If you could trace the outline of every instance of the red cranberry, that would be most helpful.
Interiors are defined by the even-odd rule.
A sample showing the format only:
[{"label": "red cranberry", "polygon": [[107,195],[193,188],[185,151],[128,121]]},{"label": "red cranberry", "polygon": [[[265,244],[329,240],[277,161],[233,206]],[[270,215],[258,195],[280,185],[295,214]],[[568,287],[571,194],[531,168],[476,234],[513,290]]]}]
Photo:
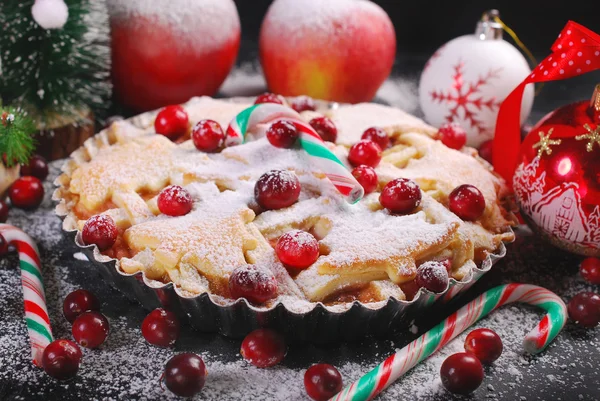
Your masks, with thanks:
[{"label": "red cranberry", "polygon": [[422,196],[419,186],[414,181],[403,178],[399,178],[389,182],[383,189],[379,198],[381,205],[392,213],[407,214],[411,212],[420,205]]},{"label": "red cranberry", "polygon": [[201,357],[193,353],[183,353],[174,356],[167,362],[163,376],[167,388],[173,393],[178,396],[185,397],[192,397],[201,391],[204,386],[206,379],[208,373],[204,362]]},{"label": "red cranberry", "polygon": [[180,186],[176,185],[172,185],[162,190],[159,195],[157,201],[158,208],[161,213],[171,216],[182,216],[187,214],[192,210],[193,202],[192,198],[188,191]]},{"label": "red cranberry", "polygon": [[300,113],[304,111],[315,111],[316,109],[316,105],[314,101],[311,97],[305,96],[299,96],[292,102],[291,106],[296,112]]},{"label": "red cranberry", "polygon": [[42,181],[45,180],[48,175],[49,171],[47,162],[43,157],[38,155],[34,155],[29,161],[27,165],[21,165],[20,172],[20,176],[33,176],[37,178]]},{"label": "red cranberry", "polygon": [[85,245],[89,245],[96,244],[101,252],[112,247],[116,241],[118,234],[118,229],[113,219],[107,215],[95,215],[86,221],[82,231],[82,239]]},{"label": "red cranberry", "polygon": [[440,372],[442,383],[447,390],[453,393],[466,395],[477,389],[483,381],[484,375],[483,367],[480,361],[472,354],[465,352],[463,353],[457,353],[450,356],[443,362]]},{"label": "red cranberry", "polygon": [[474,221],[481,217],[485,209],[485,199],[479,189],[472,185],[464,184],[454,189],[449,196],[449,210],[465,221]]},{"label": "red cranberry", "polygon": [[273,103],[283,105],[284,103],[281,97],[278,95],[271,93],[267,92],[257,97],[254,104]]},{"label": "red cranberry", "polygon": [[101,308],[99,302],[95,296],[89,291],[82,289],[78,289],[67,295],[63,303],[63,313],[65,317],[69,322],[73,323],[78,316],[87,311],[97,311]]},{"label": "red cranberry", "polygon": [[0,201],[0,223],[4,223],[7,221],[8,217],[9,207],[7,203],[2,201]]},{"label": "red cranberry", "polygon": [[573,297],[568,304],[568,310],[570,318],[583,327],[590,328],[597,326],[600,321],[600,295],[592,292],[581,292]]},{"label": "red cranberry", "polygon": [[261,176],[255,185],[254,192],[256,200],[262,208],[270,210],[279,209],[291,206],[298,200],[300,194],[301,186],[297,177],[293,172],[282,170],[271,170]]},{"label": "red cranberry", "polygon": [[174,345],[179,336],[180,329],[179,320],[173,312],[161,308],[157,308],[147,315],[142,324],[142,333],[147,342],[153,345],[164,347],[169,347]]},{"label": "red cranberry", "polygon": [[271,272],[264,268],[253,265],[243,265],[233,271],[229,278],[229,288],[231,296],[236,299],[245,298],[252,303],[261,304],[278,296],[278,287],[277,282],[274,276]]},{"label": "red cranberry", "polygon": [[361,139],[365,140],[369,140],[376,143],[379,147],[383,150],[387,149],[389,142],[389,137],[386,132],[382,129],[378,127],[371,127],[364,131],[361,137]]},{"label": "red cranberry", "polygon": [[361,140],[350,148],[348,155],[348,160],[353,166],[366,165],[374,168],[380,163],[381,159],[382,152],[380,147],[375,142],[368,140]]},{"label": "red cranberry", "polygon": [[103,314],[95,311],[89,311],[83,313],[76,318],[72,326],[72,333],[75,340],[82,346],[88,348],[96,348],[103,344],[109,333],[109,322]]},{"label": "red cranberry", "polygon": [[43,200],[44,196],[44,188],[41,181],[37,178],[32,176],[25,176],[17,179],[12,185],[9,190],[9,196],[11,200],[12,206],[24,209],[33,209],[39,206]]},{"label": "red cranberry", "polygon": [[195,146],[198,150],[206,152],[213,152],[223,146],[225,138],[225,135],[222,128],[218,122],[211,120],[200,120],[194,127],[192,131],[192,139]]},{"label": "red cranberry", "polygon": [[335,142],[337,138],[338,131],[333,121],[326,117],[318,117],[310,120],[309,124],[320,136],[324,141]]},{"label": "red cranberry", "polygon": [[377,189],[378,181],[378,177],[376,171],[371,167],[364,165],[356,167],[352,170],[352,174],[354,177],[364,189],[365,195],[371,193]]},{"label": "red cranberry", "polygon": [[484,142],[480,145],[478,153],[480,154],[478,155],[487,161],[487,162],[492,163],[493,151],[493,140],[489,140]]},{"label": "red cranberry", "polygon": [[449,278],[448,272],[445,265],[436,261],[429,261],[422,264],[418,267],[415,280],[416,280],[417,285],[435,293],[440,293],[446,290],[448,286]]},{"label": "red cranberry", "polygon": [[255,366],[261,368],[265,368],[274,366],[281,362],[286,354],[287,348],[284,340],[282,336],[276,332],[270,329],[262,329],[255,330],[247,335],[244,339],[241,346],[241,353],[242,357]]},{"label": "red cranberry", "polygon": [[319,256],[319,246],[318,242],[313,235],[305,231],[297,230],[292,230],[282,235],[278,240],[276,246],[276,253],[280,261],[284,264],[291,267],[301,269],[307,268],[315,262]]},{"label": "red cranberry", "polygon": [[183,107],[178,105],[172,105],[164,108],[158,113],[154,124],[156,133],[163,135],[172,140],[174,140],[187,133],[189,125],[189,118],[187,113]]},{"label": "red cranberry", "polygon": [[467,135],[464,129],[459,125],[455,123],[444,123],[439,129],[438,135],[443,144],[450,148],[458,150],[462,149],[465,145],[467,140]]},{"label": "red cranberry", "polygon": [[486,328],[481,328],[472,331],[467,335],[464,346],[466,351],[474,355],[484,364],[491,364],[499,358],[503,350],[503,344],[501,339],[496,332]]},{"label": "red cranberry", "polygon": [[280,120],[272,124],[266,132],[266,136],[270,143],[274,146],[280,148],[291,148],[295,143],[299,136],[299,133],[293,123],[284,120]]},{"label": "red cranberry", "polygon": [[595,285],[600,285],[600,259],[592,257],[589,257],[582,261],[580,268],[580,272],[583,278],[588,282]]},{"label": "red cranberry", "polygon": [[327,364],[315,364],[306,370],[304,377],[304,383],[307,394],[309,397],[316,401],[327,401],[342,390],[342,377],[339,372],[334,366]]},{"label": "red cranberry", "polygon": [[44,349],[42,360],[42,366],[45,372],[52,377],[59,380],[66,380],[74,377],[77,373],[82,357],[82,353],[77,344],[72,341],[64,339],[60,339],[52,342]]}]

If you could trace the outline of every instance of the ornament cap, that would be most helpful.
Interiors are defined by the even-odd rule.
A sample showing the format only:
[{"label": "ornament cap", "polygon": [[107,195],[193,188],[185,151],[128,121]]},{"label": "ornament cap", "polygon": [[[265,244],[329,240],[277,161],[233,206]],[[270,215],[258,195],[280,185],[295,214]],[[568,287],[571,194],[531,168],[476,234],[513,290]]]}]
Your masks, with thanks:
[{"label": "ornament cap", "polygon": [[595,123],[600,123],[600,84],[596,84],[590,103],[590,108],[592,113],[593,119]]},{"label": "ornament cap", "polygon": [[492,10],[486,11],[478,22],[476,26],[475,35],[481,40],[501,40],[503,37],[503,28],[501,24],[495,20],[500,16],[499,10],[493,9]]}]

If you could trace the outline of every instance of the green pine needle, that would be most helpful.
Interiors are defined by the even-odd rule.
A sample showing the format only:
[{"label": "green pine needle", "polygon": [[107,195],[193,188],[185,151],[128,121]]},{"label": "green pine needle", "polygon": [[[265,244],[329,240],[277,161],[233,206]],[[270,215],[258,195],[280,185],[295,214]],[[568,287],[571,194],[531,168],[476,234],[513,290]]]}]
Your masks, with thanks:
[{"label": "green pine needle", "polygon": [[35,0],[0,1],[0,95],[4,102],[23,109],[32,117],[40,129],[51,127],[57,117],[78,116],[89,107],[100,118],[106,109],[110,98],[108,23],[105,11],[101,13],[100,2],[96,0],[65,0],[69,10],[69,16],[64,28],[47,30],[40,27],[34,20],[30,12]]},{"label": "green pine needle", "polygon": [[32,119],[20,110],[10,108],[4,111],[0,110],[0,155],[4,156],[7,167],[11,167],[15,164],[26,164],[28,161],[35,147],[35,143],[32,135],[37,131],[36,127]]}]

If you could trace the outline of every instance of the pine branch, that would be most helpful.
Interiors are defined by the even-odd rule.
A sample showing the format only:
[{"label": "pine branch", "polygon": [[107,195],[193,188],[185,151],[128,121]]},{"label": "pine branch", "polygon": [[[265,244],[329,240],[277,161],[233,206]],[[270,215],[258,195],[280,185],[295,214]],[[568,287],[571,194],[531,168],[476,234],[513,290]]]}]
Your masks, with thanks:
[{"label": "pine branch", "polygon": [[69,17],[63,29],[44,30],[34,21],[30,11],[35,0],[3,1],[0,10],[0,58],[2,69],[0,76],[0,93],[5,103],[22,108],[32,116],[40,129],[52,128],[52,121],[58,117],[71,116],[76,118],[88,107],[96,114],[101,114],[106,110],[110,96],[108,36],[107,32],[108,26],[106,19],[99,18],[98,8],[104,5],[104,0],[64,0],[69,9]]},{"label": "pine branch", "polygon": [[7,167],[11,167],[15,164],[26,164],[28,161],[35,147],[33,135],[37,130],[33,120],[22,111],[11,108],[4,111],[0,111],[0,152]]}]

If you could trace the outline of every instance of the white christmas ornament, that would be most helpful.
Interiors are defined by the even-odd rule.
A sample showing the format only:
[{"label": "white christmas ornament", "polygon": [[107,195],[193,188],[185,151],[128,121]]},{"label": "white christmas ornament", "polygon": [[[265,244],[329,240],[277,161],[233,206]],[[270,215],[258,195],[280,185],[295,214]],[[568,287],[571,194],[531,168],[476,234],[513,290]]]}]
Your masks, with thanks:
[{"label": "white christmas ornament", "polygon": [[65,0],[36,0],[31,10],[33,18],[40,27],[47,29],[59,29],[63,27],[67,21],[68,17],[68,8],[64,1]]},{"label": "white christmas ornament", "polygon": [[[531,71],[525,58],[519,50],[502,38],[502,26],[491,19],[497,12],[486,13],[478,24],[476,33],[455,38],[438,49],[426,64],[419,83],[419,95],[421,107],[428,122],[437,127],[447,122],[459,123],[467,133],[467,145],[477,147],[483,142],[493,138],[496,120],[500,104],[511,92]],[[534,93],[533,85],[529,85],[524,92],[521,113],[521,124],[529,117],[533,103]]]}]

